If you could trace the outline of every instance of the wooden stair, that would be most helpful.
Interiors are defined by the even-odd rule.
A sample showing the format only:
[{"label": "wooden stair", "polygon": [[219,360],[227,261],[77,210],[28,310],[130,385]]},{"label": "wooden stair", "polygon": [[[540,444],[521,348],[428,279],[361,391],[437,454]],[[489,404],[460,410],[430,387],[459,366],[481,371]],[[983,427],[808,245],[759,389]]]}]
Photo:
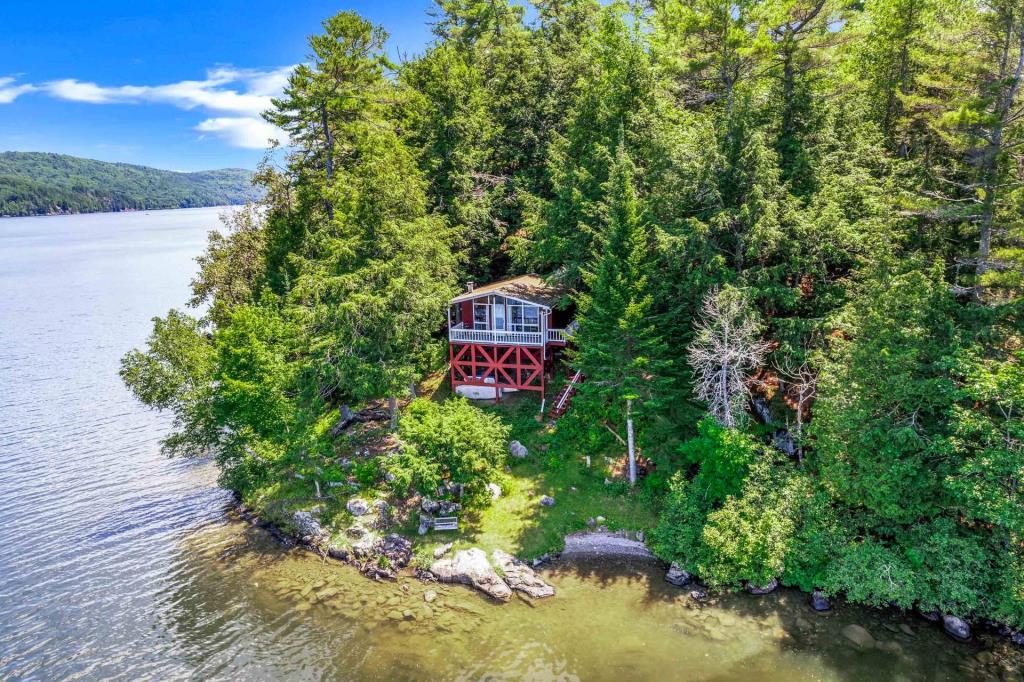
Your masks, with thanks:
[{"label": "wooden stair", "polygon": [[569,382],[564,385],[557,395],[552,405],[549,416],[553,418],[561,417],[567,411],[576,392],[579,384],[583,379],[582,373],[578,371],[571,377]]}]

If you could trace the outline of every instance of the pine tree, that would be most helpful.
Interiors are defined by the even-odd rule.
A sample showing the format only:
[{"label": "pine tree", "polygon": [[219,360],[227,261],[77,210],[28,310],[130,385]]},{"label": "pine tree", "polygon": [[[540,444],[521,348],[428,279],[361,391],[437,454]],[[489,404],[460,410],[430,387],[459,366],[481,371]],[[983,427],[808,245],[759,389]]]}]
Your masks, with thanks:
[{"label": "pine tree", "polygon": [[337,157],[351,154],[351,147],[363,123],[384,103],[388,85],[383,72],[392,66],[382,50],[388,33],[353,12],[342,11],[323,22],[324,33],[312,36],[309,40],[311,51],[308,64],[299,64],[291,75],[282,97],[272,100],[273,108],[264,114],[265,119],[288,132],[292,144],[300,150],[289,158],[294,171],[305,175],[303,184],[309,189],[311,170],[318,181],[320,198],[329,221],[333,219],[334,207],[333,189]]},{"label": "pine tree", "polygon": [[609,420],[626,425],[630,484],[636,483],[636,464],[634,419],[639,416],[649,416],[665,396],[666,344],[659,334],[653,315],[649,281],[649,229],[642,221],[633,182],[633,164],[621,144],[609,173],[604,205],[607,212],[606,235],[585,277],[590,293],[579,297],[580,325],[576,339],[578,346],[572,361],[587,379],[580,389],[580,406],[599,420]]},{"label": "pine tree", "polygon": [[638,26],[633,24],[624,3],[615,3],[601,10],[598,33],[586,49],[593,66],[580,84],[579,96],[573,107],[565,134],[556,136],[552,144],[550,158],[552,199],[535,236],[535,258],[544,269],[554,271],[554,276],[565,286],[573,288],[581,284],[581,273],[588,254],[601,239],[603,191],[618,145],[641,146],[637,138],[646,133],[654,89],[653,70]]}]

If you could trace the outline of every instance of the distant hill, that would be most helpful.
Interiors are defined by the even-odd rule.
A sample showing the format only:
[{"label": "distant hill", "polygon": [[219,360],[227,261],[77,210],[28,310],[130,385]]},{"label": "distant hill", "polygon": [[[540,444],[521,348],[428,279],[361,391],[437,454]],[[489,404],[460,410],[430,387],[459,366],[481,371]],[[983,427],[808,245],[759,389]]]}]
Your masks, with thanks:
[{"label": "distant hill", "polygon": [[243,203],[257,194],[250,182],[252,173],[243,169],[225,169],[185,173],[169,171],[122,163],[112,163],[58,154],[30,152],[2,152],[0,156],[0,216],[20,216],[111,211],[200,207]]}]

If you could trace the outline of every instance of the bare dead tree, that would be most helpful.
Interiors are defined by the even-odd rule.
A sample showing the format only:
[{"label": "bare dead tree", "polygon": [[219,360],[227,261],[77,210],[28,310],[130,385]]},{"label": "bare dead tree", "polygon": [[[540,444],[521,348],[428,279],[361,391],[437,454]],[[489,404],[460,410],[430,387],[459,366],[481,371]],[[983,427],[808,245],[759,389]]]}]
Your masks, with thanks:
[{"label": "bare dead tree", "polygon": [[[803,438],[804,414],[806,410],[816,397],[817,385],[817,376],[806,361],[798,362],[787,356],[776,364],[775,368],[780,378],[780,381],[793,387],[795,394],[794,398],[796,418],[796,451],[798,462],[803,462]],[[781,388],[785,390],[784,384]]]},{"label": "bare dead tree", "polygon": [[723,426],[734,427],[739,423],[749,396],[748,379],[752,372],[761,365],[768,350],[768,344],[760,339],[761,322],[743,291],[729,287],[721,290],[714,290],[705,297],[695,339],[688,348],[689,361],[697,379],[695,393],[698,398],[707,402],[710,414]]}]

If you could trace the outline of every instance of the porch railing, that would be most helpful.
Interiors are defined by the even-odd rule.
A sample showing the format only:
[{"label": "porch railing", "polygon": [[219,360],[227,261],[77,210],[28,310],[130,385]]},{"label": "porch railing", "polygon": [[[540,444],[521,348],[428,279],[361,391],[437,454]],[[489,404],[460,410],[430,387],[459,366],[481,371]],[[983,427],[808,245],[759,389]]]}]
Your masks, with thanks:
[{"label": "porch railing", "polygon": [[566,330],[562,329],[547,329],[547,339],[548,343],[565,343],[567,340]]},{"label": "porch railing", "polygon": [[477,330],[461,328],[451,328],[449,334],[449,340],[459,342],[500,344],[513,345],[524,345],[539,346],[544,344],[543,335],[539,332],[520,332],[489,330]]},{"label": "porch railing", "polygon": [[467,329],[462,322],[449,328],[449,339],[454,342],[473,343],[484,343],[506,345],[520,345],[539,346],[548,343],[565,344],[572,336],[578,326],[575,321],[563,329],[547,329],[546,334],[539,332],[521,332],[502,330]]}]

